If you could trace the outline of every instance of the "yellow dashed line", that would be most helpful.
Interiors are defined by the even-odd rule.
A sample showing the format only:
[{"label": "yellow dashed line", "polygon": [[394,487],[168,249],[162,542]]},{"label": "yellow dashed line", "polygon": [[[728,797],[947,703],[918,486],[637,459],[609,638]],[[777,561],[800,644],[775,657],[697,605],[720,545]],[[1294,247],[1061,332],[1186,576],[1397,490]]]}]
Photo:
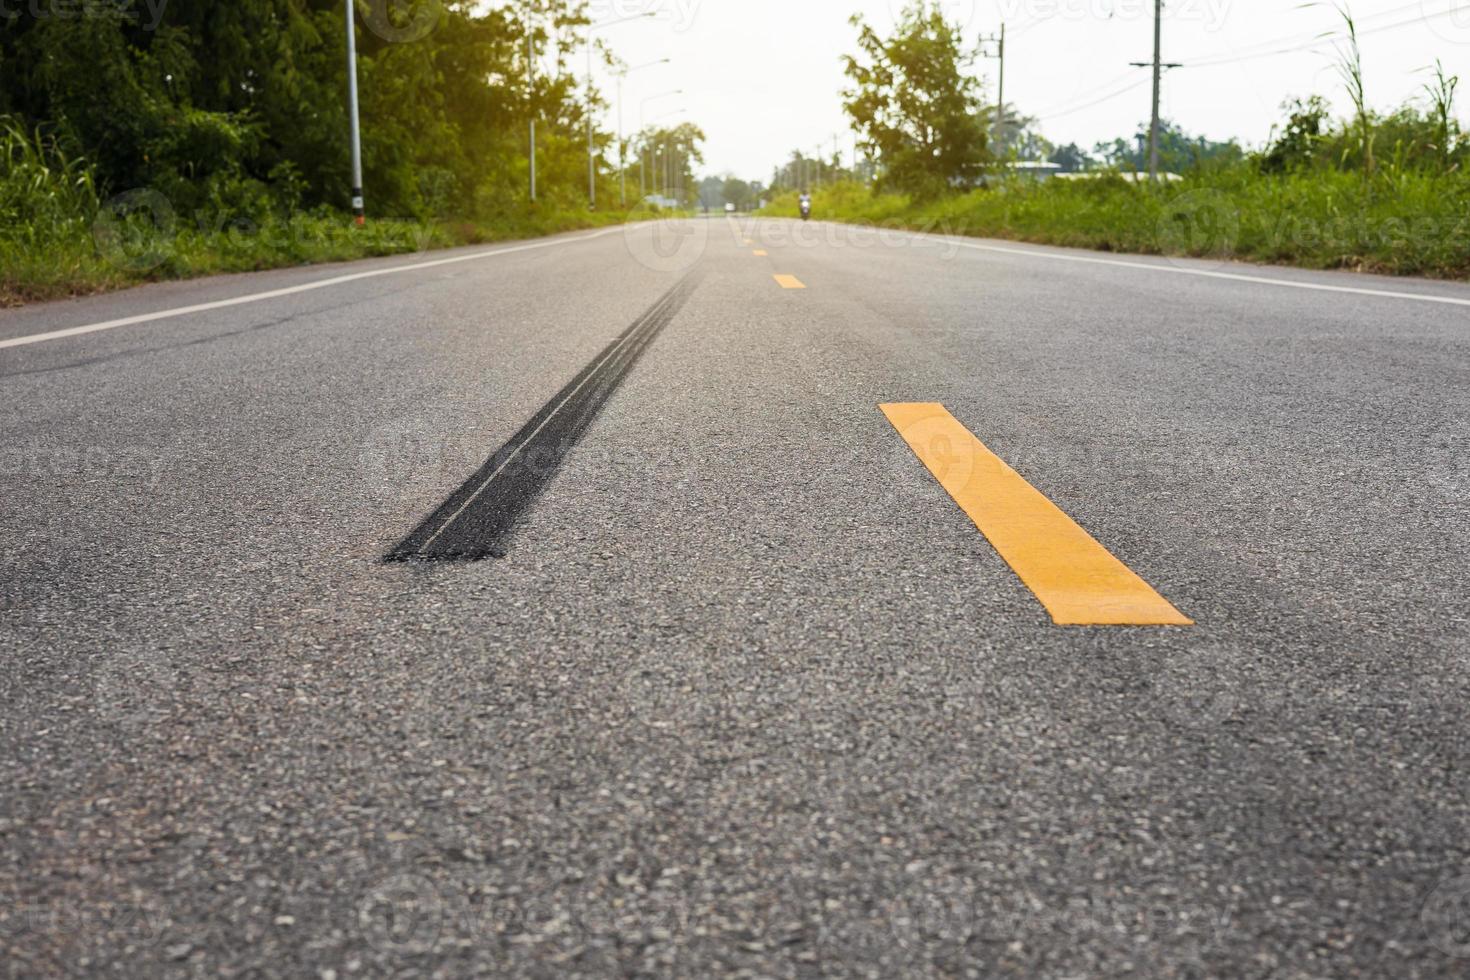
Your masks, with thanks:
[{"label": "yellow dashed line", "polygon": [[1188,619],[976,438],[940,404],[882,404],[882,411],[922,462],[971,519],[1059,625],[1194,625]]},{"label": "yellow dashed line", "polygon": [[792,275],[778,274],[773,277],[779,285],[784,289],[803,289],[808,288],[798,279]]},{"label": "yellow dashed line", "polygon": [[766,257],[769,253],[765,250],[757,249],[753,251],[753,255],[757,257]]}]

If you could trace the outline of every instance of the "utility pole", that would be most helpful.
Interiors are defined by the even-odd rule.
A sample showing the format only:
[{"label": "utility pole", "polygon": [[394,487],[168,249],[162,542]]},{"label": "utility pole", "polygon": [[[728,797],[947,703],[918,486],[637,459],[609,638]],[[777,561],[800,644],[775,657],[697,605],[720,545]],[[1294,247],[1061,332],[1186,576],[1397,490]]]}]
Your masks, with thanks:
[{"label": "utility pole", "polygon": [[356,49],[354,0],[345,0],[346,17],[350,135],[351,169],[352,173],[351,204],[357,226],[365,226],[365,207],[362,172]]},{"label": "utility pole", "polygon": [[1131,62],[1132,67],[1152,67],[1152,104],[1148,154],[1150,180],[1157,182],[1159,173],[1159,151],[1161,84],[1162,74],[1165,69],[1181,67],[1181,63],[1163,63],[1161,59],[1161,27],[1163,0],[1155,0],[1154,41],[1153,58],[1151,62]]},{"label": "utility pole", "polygon": [[1152,68],[1152,106],[1150,130],[1149,163],[1150,180],[1157,182],[1159,167],[1159,134],[1161,81],[1162,75],[1161,52],[1161,25],[1163,0],[1155,0],[1154,41]]},{"label": "utility pole", "polygon": [[[998,150],[1003,146],[1005,137],[1004,63],[1005,59],[1005,22],[1001,23],[998,35],[983,35],[979,38],[980,46],[980,57],[998,59],[997,107],[994,140]],[[996,53],[992,55],[987,52],[986,46],[991,44],[996,46]]]}]

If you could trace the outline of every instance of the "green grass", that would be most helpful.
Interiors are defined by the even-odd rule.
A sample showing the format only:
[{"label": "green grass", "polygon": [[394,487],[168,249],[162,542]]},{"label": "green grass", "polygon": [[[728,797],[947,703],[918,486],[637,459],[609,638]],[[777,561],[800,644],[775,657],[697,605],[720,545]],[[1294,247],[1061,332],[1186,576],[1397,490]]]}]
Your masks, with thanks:
[{"label": "green grass", "polygon": [[[1323,170],[1277,175],[1263,175],[1247,164],[1216,171],[1193,173],[1180,182],[1156,186],[1107,177],[1073,181],[1006,181],[994,187],[923,202],[896,195],[875,194],[858,185],[841,185],[815,194],[814,216],[821,219],[1120,252],[1224,258],[1255,262],[1470,280],[1470,178],[1460,172],[1434,174],[1385,168],[1368,180],[1360,174]],[[796,216],[796,197],[790,194],[773,202],[763,214]]]},{"label": "green grass", "polygon": [[544,235],[652,217],[656,209],[599,212],[547,202],[525,206],[490,221],[433,221],[370,219],[364,228],[355,227],[349,215],[328,209],[247,217],[238,214],[176,216],[162,195],[146,191],[102,202],[88,167],[53,143],[0,119],[0,306],[123,288],[144,282],[390,255]]},{"label": "green grass", "polygon": [[261,223],[237,221],[220,228],[181,227],[164,232],[142,214],[118,222],[82,223],[70,234],[49,236],[45,241],[18,241],[0,235],[0,306],[123,288],[145,282],[418,252],[434,249],[538,236],[623,222],[638,215],[549,209],[494,223],[370,220],[364,228],[355,228],[349,215],[328,212],[272,217]]}]

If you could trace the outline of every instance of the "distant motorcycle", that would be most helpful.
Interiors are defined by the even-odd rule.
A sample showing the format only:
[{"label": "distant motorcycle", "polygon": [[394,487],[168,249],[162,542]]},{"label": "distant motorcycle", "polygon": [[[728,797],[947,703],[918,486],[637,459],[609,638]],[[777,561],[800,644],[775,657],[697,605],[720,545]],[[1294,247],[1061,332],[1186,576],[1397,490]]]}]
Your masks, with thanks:
[{"label": "distant motorcycle", "polygon": [[812,201],[807,197],[803,196],[800,201],[800,212],[802,220],[806,221],[810,219],[812,207]]}]

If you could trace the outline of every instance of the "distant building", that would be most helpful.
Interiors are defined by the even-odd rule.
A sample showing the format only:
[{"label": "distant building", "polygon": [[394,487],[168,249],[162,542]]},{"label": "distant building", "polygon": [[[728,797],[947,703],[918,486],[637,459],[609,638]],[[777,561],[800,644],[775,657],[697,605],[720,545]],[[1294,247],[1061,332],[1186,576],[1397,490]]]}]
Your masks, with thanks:
[{"label": "distant building", "polygon": [[[1058,179],[1075,180],[1095,179],[1106,177],[1114,177],[1130,183],[1146,183],[1151,180],[1147,172],[1109,170],[1094,170],[1085,172],[1067,173],[1060,173],[1055,175]],[[1183,179],[1181,175],[1174,173],[1161,171],[1158,175],[1160,182],[1175,182]]]},{"label": "distant building", "polygon": [[1017,174],[1017,175],[1037,180],[1044,180],[1056,175],[1060,175],[1063,169],[1062,165],[1047,161],[1016,161],[1006,164],[1006,169]]}]

